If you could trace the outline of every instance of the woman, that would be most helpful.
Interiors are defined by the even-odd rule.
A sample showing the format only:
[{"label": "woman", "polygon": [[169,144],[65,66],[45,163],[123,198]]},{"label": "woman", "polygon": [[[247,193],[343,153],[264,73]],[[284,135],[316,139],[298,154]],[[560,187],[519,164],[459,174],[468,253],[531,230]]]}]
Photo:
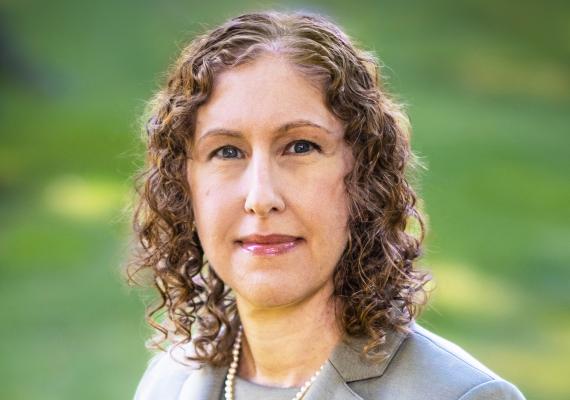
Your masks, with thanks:
[{"label": "woman", "polygon": [[141,195],[135,217],[135,228],[141,247],[131,266],[136,273],[149,270],[162,301],[148,312],[148,321],[161,334],[153,343],[173,342],[167,351],[154,356],[136,391],[135,399],[522,399],[520,392],[454,345],[425,330],[414,322],[424,302],[429,275],[413,267],[420,253],[424,227],[406,172],[413,162],[406,116],[379,84],[375,59],[356,48],[338,27],[318,15],[270,13],[244,14],[197,38],[180,55],[165,86],[153,99],[148,126],[148,167],[142,178]]}]

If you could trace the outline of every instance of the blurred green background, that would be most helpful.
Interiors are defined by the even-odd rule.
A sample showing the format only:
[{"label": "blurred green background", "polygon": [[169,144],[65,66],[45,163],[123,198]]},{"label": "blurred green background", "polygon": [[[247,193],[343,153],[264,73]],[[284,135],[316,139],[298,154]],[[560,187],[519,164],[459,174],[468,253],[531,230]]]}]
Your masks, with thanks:
[{"label": "blurred green background", "polygon": [[[361,44],[381,57],[389,86],[407,105],[414,129],[413,146],[428,167],[420,188],[430,225],[423,264],[433,272],[436,286],[430,306],[422,316],[423,325],[464,347],[505,378],[517,384],[529,399],[568,399],[570,395],[569,365],[570,353],[570,160],[570,3],[563,1],[403,1],[333,1],[286,3],[285,9],[303,8],[331,15]],[[112,1],[84,2],[57,0],[48,1],[0,2],[0,302],[3,312],[0,334],[0,399],[131,399],[148,357],[143,343],[149,331],[143,320],[143,305],[138,292],[125,287],[119,271],[125,256],[130,221],[126,207],[131,196],[131,177],[141,163],[143,150],[139,137],[139,118],[145,103],[164,78],[164,72],[182,46],[196,33],[241,12],[276,7],[276,2]]]}]

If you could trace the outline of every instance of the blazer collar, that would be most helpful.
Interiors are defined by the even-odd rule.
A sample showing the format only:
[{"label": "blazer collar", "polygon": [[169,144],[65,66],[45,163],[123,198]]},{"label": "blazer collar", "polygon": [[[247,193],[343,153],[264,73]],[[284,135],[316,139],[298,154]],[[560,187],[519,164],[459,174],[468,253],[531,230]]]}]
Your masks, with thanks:
[{"label": "blazer collar", "polygon": [[306,394],[306,400],[317,400],[325,398],[331,400],[364,400],[349,387],[348,383],[352,382],[381,376],[384,372],[400,346],[407,335],[393,330],[388,330],[386,334],[386,341],[382,348],[386,353],[386,357],[381,363],[374,363],[364,360],[361,356],[361,350],[368,340],[365,338],[347,337],[335,347],[320,375]]},{"label": "blazer collar", "polygon": [[192,399],[201,400],[219,400],[221,397],[223,387],[226,375],[229,368],[227,367],[213,367],[209,365],[204,365],[189,374],[178,396],[178,400],[188,400]]},{"label": "blazer collar", "polygon": [[[317,400],[325,398],[331,400],[362,400],[362,398],[349,387],[347,383],[381,376],[384,372],[405,338],[405,334],[390,330],[386,334],[386,341],[383,347],[387,355],[385,359],[379,363],[368,362],[360,357],[362,347],[366,344],[367,338],[347,337],[335,347],[319,376],[305,396],[306,400]],[[178,399],[193,399],[218,400],[221,396],[225,378],[228,371],[228,367],[213,367],[205,365],[191,373],[181,389]]]},{"label": "blazer collar", "polygon": [[407,335],[393,330],[386,331],[386,341],[382,347],[386,354],[385,359],[380,362],[369,362],[361,357],[361,350],[369,339],[363,338],[349,337],[344,339],[333,351],[329,359],[331,363],[338,372],[345,382],[350,382],[377,377],[381,376],[384,372]]}]

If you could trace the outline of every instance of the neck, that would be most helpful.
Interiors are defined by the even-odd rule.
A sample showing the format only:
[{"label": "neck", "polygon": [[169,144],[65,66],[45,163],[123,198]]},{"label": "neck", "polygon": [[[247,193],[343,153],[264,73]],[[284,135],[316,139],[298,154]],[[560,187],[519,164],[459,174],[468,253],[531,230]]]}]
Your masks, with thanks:
[{"label": "neck", "polygon": [[237,376],[258,384],[277,387],[300,387],[322,366],[342,336],[336,321],[334,301],[331,296],[332,290],[322,293],[320,292],[300,303],[284,307],[265,309],[253,306],[237,295],[237,303],[244,333]]}]

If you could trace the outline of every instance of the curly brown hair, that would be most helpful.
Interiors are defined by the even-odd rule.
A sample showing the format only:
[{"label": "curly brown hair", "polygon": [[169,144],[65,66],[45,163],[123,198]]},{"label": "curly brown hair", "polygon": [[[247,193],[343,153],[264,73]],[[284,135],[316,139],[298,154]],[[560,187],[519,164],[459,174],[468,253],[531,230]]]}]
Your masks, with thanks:
[{"label": "curly brown hair", "polygon": [[351,147],[355,160],[354,168],[345,178],[349,201],[348,242],[334,272],[334,295],[340,300],[339,323],[346,334],[369,338],[362,354],[373,359],[382,358],[387,328],[406,332],[411,321],[416,318],[427,300],[425,284],[431,279],[428,273],[415,268],[414,263],[420,255],[426,227],[408,174],[418,163],[410,147],[410,126],[401,106],[388,95],[380,81],[376,58],[355,46],[346,34],[326,17],[300,12],[292,13],[265,12],[241,15],[198,37],[185,48],[171,69],[167,83],[151,101],[146,129],[147,165],[138,178],[138,198],[134,215],[134,230],[138,243],[127,268],[128,278],[132,283],[145,270],[160,295],[159,301],[147,308],[147,321],[159,333],[149,345],[159,348],[164,341],[171,339],[178,345],[192,342],[195,349],[193,360],[218,365],[226,365],[231,357],[231,347],[239,321],[235,299],[231,291],[208,264],[195,227],[190,193],[185,169],[193,135],[197,110],[209,97],[218,74],[238,65],[250,62],[264,53],[275,53],[285,56],[300,72],[317,79],[322,85],[330,111],[346,124],[345,141]]}]

